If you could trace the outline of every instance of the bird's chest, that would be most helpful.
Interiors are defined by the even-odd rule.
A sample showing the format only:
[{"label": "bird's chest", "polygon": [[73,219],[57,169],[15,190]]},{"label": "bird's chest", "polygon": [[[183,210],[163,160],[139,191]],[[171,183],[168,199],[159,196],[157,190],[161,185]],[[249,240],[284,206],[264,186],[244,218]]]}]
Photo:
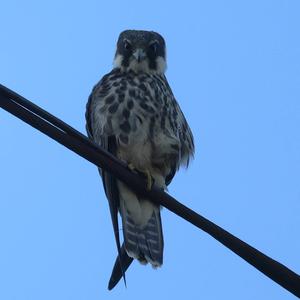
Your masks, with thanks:
[{"label": "bird's chest", "polygon": [[135,161],[144,164],[153,157],[154,150],[157,150],[157,143],[161,144],[168,143],[168,137],[167,130],[170,102],[171,96],[163,82],[152,76],[146,76],[142,75],[133,77],[127,76],[108,81],[109,91],[99,104],[99,116],[104,122],[103,128],[107,133],[115,136],[119,145],[119,158],[129,161]]},{"label": "bird's chest", "polygon": [[154,136],[160,123],[165,100],[159,84],[157,80],[150,76],[136,76],[120,82],[119,88],[115,89],[115,93],[119,95],[124,93],[124,103],[122,103],[116,117],[116,127],[119,123],[120,135],[120,141],[122,146],[126,147],[128,143],[130,149],[134,149],[136,155],[137,155],[136,151],[144,153],[147,158],[150,154]]},{"label": "bird's chest", "polygon": [[166,107],[170,96],[165,88],[156,78],[149,75],[150,76],[139,76],[122,78],[111,82],[111,89],[110,93],[115,100],[107,109],[108,113],[108,118],[111,118],[114,131],[124,135],[131,135],[131,138],[144,139],[142,138],[150,137],[154,134],[157,126],[167,115]]}]

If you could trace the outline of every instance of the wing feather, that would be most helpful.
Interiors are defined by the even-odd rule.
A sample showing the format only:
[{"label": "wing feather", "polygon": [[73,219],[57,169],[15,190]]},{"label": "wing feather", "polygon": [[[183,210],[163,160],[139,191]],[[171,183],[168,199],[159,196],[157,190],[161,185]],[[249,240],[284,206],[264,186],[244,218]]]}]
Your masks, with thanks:
[{"label": "wing feather", "polygon": [[[116,178],[108,172],[103,170],[99,167],[99,172],[102,178],[104,188],[109,204],[110,211],[111,217],[118,254],[119,259],[116,260],[116,265],[118,261],[118,268],[115,267],[112,276],[118,278],[124,277],[123,278],[126,286],[125,270],[123,266],[124,265],[122,261],[127,262],[126,258],[121,250],[118,220],[119,198],[119,194],[117,182]],[[93,122],[94,118],[93,114],[94,110],[93,109],[96,101],[104,100],[97,96],[99,89],[101,90],[105,77],[103,78],[94,88],[90,96],[89,97],[86,109],[86,128],[89,138],[93,140],[100,146],[112,154],[116,156],[117,152],[117,146],[116,137],[113,135],[104,135],[105,130],[101,130],[101,126],[105,125]]]},{"label": "wing feather", "polygon": [[[173,116],[176,126],[174,126],[173,133],[178,139],[180,143],[180,157],[179,166],[176,162],[172,165],[170,172],[166,177],[166,185],[170,184],[175,174],[178,169],[180,164],[188,166],[190,160],[194,155],[194,141],[191,129],[190,128],[182,111],[173,94],[166,77],[163,74],[162,79],[162,83],[167,90],[170,97],[169,102],[170,100],[169,106],[173,106],[175,113]],[[171,130],[173,128],[168,128]]]}]

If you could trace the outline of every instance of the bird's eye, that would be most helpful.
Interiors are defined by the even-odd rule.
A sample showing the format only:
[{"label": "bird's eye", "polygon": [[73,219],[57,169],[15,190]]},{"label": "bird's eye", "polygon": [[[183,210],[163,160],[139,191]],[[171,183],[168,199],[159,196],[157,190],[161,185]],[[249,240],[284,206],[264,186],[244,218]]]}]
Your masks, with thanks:
[{"label": "bird's eye", "polygon": [[130,50],[131,49],[131,45],[129,41],[128,40],[124,40],[124,47],[126,50]]},{"label": "bird's eye", "polygon": [[153,41],[155,42],[150,43],[149,48],[153,53],[156,53],[157,51],[158,46],[158,42],[157,41]]}]

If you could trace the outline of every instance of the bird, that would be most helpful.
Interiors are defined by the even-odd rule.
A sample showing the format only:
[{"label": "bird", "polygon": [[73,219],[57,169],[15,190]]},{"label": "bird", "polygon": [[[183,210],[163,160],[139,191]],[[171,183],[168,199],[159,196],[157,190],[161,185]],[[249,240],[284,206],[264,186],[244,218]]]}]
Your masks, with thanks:
[{"label": "bird", "polygon": [[[190,161],[194,154],[194,141],[192,132],[180,107],[173,94],[165,75],[166,67],[166,44],[164,39],[158,32],[141,30],[125,30],[119,34],[113,65],[113,69],[100,80],[93,88],[86,107],[86,129],[89,138],[109,152],[127,164],[128,168],[144,177],[148,191],[154,185],[162,190],[166,190],[180,166],[188,167]],[[106,195],[108,199],[118,252],[118,258],[114,269],[118,269],[119,274],[112,274],[109,290],[113,287],[124,273],[134,258],[143,264],[150,263],[155,269],[163,264],[163,252],[164,244],[161,217],[160,213],[161,207],[143,196],[138,195],[124,183],[106,171],[99,169]],[[118,213],[122,220],[123,243],[121,248],[119,234]]]}]

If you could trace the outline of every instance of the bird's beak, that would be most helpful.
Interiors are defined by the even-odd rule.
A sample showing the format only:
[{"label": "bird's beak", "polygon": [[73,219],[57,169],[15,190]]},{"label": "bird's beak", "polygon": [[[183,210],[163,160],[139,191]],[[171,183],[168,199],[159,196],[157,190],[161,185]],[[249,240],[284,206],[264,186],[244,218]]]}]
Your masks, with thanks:
[{"label": "bird's beak", "polygon": [[143,49],[139,48],[137,49],[133,52],[133,55],[135,59],[136,59],[139,64],[146,56],[146,55]]}]

